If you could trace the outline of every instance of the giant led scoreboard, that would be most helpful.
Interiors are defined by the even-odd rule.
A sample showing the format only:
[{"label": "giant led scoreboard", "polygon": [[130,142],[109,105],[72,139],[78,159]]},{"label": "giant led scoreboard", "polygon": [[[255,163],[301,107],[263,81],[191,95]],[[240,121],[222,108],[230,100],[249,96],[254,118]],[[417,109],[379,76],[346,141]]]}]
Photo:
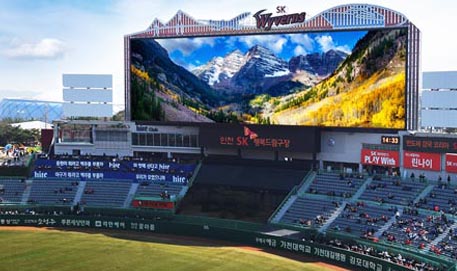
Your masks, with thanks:
[{"label": "giant led scoreboard", "polygon": [[262,10],[240,14],[230,20],[198,20],[181,11],[165,24],[156,18],[147,30],[125,36],[126,116],[128,120],[175,125],[193,125],[202,127],[202,132],[217,128],[222,134],[216,137],[219,145],[236,144],[237,136],[226,136],[226,141],[221,139],[225,135],[234,134],[226,131],[231,127],[254,145],[275,139],[275,143],[268,143],[270,148],[278,145],[291,146],[281,141],[281,137],[266,136],[257,140],[255,133],[250,135],[246,130],[256,130],[258,126],[269,127],[270,131],[283,128],[285,132],[292,127],[300,127],[307,134],[315,135],[315,130],[325,128],[372,130],[401,130],[417,128],[420,32],[405,16],[398,12],[378,6],[363,4],[351,4],[331,8],[311,17],[304,11],[285,13],[285,9],[278,7],[275,11]]}]

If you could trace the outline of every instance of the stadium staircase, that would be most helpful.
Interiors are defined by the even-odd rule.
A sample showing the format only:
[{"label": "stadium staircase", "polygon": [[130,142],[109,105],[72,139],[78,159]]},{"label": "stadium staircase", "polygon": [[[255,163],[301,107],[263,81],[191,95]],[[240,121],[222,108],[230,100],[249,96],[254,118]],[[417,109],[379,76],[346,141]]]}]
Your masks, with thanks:
[{"label": "stadium staircase", "polygon": [[78,189],[76,193],[74,198],[73,203],[74,206],[78,204],[81,200],[83,194],[86,186],[86,181],[80,181],[78,184]]},{"label": "stadium staircase", "polygon": [[291,195],[284,203],[276,213],[270,221],[270,223],[278,223],[282,218],[287,211],[293,204],[296,200],[298,198],[297,195]]},{"label": "stadium staircase", "polygon": [[189,187],[187,186],[183,186],[181,190],[178,195],[178,196],[181,200],[186,194],[189,189]]},{"label": "stadium staircase", "polygon": [[298,189],[297,192],[298,195],[304,195],[311,185],[313,181],[316,177],[316,172],[312,171],[305,176],[300,184]]},{"label": "stadium staircase", "polygon": [[319,229],[320,234],[321,233],[325,232],[332,223],[339,217],[341,213],[345,208],[348,202],[347,201],[343,201],[341,204],[335,211],[327,220]]},{"label": "stadium staircase", "polygon": [[133,199],[136,193],[139,186],[139,183],[132,183],[130,189],[126,198],[123,205],[123,208],[128,208],[130,206]]},{"label": "stadium staircase", "polygon": [[415,204],[419,202],[420,200],[420,199],[424,198],[432,191],[435,186],[431,184],[432,185],[428,185],[414,200],[413,203]]},{"label": "stadium staircase", "polygon": [[452,226],[447,229],[441,234],[437,237],[431,242],[427,244],[424,250],[424,251],[428,251],[430,250],[432,246],[437,246],[449,233],[452,228],[452,230],[454,233],[457,229],[457,222],[455,222]]},{"label": "stadium staircase", "polygon": [[309,171],[303,178],[299,185],[295,186],[289,193],[285,198],[278,208],[272,215],[269,220],[270,223],[279,223],[279,222],[287,211],[294,203],[298,197],[300,195],[304,195],[307,190],[316,176],[316,172],[312,171]]},{"label": "stadium staircase", "polygon": [[21,200],[21,204],[27,204],[30,197],[31,191],[33,180],[26,180],[26,187],[23,193]]},{"label": "stadium staircase", "polygon": [[202,160],[200,160],[195,169],[193,173],[186,186],[183,186],[181,190],[178,195],[178,200],[177,205],[179,205],[181,201],[187,193],[190,188],[193,184],[202,166]]},{"label": "stadium staircase", "polygon": [[[397,219],[395,213],[378,231],[374,233],[374,237],[380,238],[384,232],[388,229],[395,223]],[[399,207],[398,210],[399,215],[401,216],[403,213],[403,207]]]},{"label": "stadium staircase", "polygon": [[361,186],[353,196],[351,199],[351,202],[354,202],[358,200],[359,198],[363,193],[366,189],[371,183],[373,179],[370,176]]},{"label": "stadium staircase", "polygon": [[[188,182],[186,187],[189,188],[192,186],[196,178],[197,177],[202,166],[202,160],[200,160],[195,169],[191,177]],[[184,192],[187,193],[187,190]]]}]

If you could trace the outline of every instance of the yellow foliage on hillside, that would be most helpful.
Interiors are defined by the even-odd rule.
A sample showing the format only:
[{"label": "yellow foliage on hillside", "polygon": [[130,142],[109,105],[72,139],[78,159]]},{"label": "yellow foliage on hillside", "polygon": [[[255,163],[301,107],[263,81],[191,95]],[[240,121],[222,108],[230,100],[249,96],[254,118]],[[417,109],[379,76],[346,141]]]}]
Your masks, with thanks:
[{"label": "yellow foliage on hillside", "polygon": [[151,80],[147,72],[145,71],[143,71],[137,68],[133,65],[131,65],[131,72],[138,77],[145,81],[149,83]]},{"label": "yellow foliage on hillside", "polygon": [[310,125],[339,126],[373,127],[392,128],[404,128],[405,106],[405,73],[402,72],[393,76],[379,80],[378,76],[374,75],[356,88],[336,96],[325,99],[325,103],[320,106],[314,111],[308,113],[301,124]]}]

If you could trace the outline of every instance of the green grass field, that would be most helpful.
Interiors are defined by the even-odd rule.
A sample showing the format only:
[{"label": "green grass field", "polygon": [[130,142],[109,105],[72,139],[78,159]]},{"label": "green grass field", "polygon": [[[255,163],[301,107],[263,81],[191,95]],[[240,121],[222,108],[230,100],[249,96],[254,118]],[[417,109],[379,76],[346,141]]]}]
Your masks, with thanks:
[{"label": "green grass field", "polygon": [[[336,270],[320,263],[302,262],[259,251],[224,244],[216,245],[207,242],[193,241],[172,240],[175,236],[163,237],[110,233],[105,234],[49,230],[20,230],[0,230],[0,270],[31,270],[35,271],[42,270],[126,270],[181,270],[185,271],[202,270],[234,271],[249,270]],[[137,241],[141,238],[145,241]]]}]

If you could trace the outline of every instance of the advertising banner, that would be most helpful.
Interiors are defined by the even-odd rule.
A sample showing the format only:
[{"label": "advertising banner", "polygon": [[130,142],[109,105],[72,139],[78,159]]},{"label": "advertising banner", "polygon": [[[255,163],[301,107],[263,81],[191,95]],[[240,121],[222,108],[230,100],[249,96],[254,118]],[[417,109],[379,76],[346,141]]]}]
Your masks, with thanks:
[{"label": "advertising banner", "polygon": [[431,153],[415,152],[405,151],[403,157],[403,164],[405,168],[414,169],[429,170],[436,171],[440,171],[441,167],[441,155],[437,153]]},{"label": "advertising banner", "polygon": [[117,170],[125,172],[130,171],[140,172],[143,171],[178,172],[192,172],[196,166],[195,164],[182,164],[170,162],[156,162],[134,161],[125,161],[119,160],[113,161],[103,160],[77,160],[55,159],[37,159],[35,162],[35,167],[39,169],[50,168],[54,168],[68,170],[79,169],[100,171],[101,170]]},{"label": "advertising banner", "polygon": [[446,172],[453,173],[457,173],[457,154],[448,154],[450,153],[446,154],[446,158],[445,158],[446,163],[445,168]]},{"label": "advertising banner", "polygon": [[434,138],[429,137],[409,136],[403,136],[403,149],[409,151],[427,152],[434,153],[457,153],[457,138],[446,138],[442,137],[442,138],[438,137]]},{"label": "advertising banner", "polygon": [[91,160],[41,159],[35,160],[35,167],[32,173],[33,178],[37,179],[58,178],[66,178],[80,180],[108,180],[112,179],[121,180],[143,182],[166,182],[186,185],[196,166],[195,164],[182,164],[171,162],[160,162],[128,161],[119,160],[111,161]]},{"label": "advertising banner", "polygon": [[132,201],[132,206],[138,208],[142,208],[161,209],[173,209],[174,207],[174,202],[168,201],[164,201],[146,200],[136,199]]},{"label": "advertising banner", "polygon": [[187,185],[188,177],[177,174],[156,173],[145,174],[147,173],[130,173],[106,171],[93,172],[87,171],[65,170],[48,170],[34,170],[32,175],[34,179],[43,179],[54,178],[71,179],[84,181],[87,180],[123,180],[127,181],[148,182],[163,182]]},{"label": "advertising banner", "polygon": [[148,233],[152,232],[166,234],[174,234],[192,236],[197,236],[207,238],[214,238],[222,240],[239,240],[239,242],[251,245],[290,252],[299,255],[328,261],[329,263],[346,266],[350,270],[375,270],[406,271],[411,270],[404,266],[398,265],[392,262],[384,261],[380,258],[362,254],[347,250],[311,242],[274,236],[251,231],[241,230],[233,230],[229,226],[221,227],[223,220],[220,220],[218,226],[214,226],[202,225],[195,222],[191,224],[174,221],[143,220],[114,217],[102,217],[66,216],[29,216],[19,215],[17,216],[0,216],[0,226],[25,226],[42,227],[71,228],[88,228],[98,230],[124,230]]},{"label": "advertising banner", "polygon": [[399,165],[399,152],[395,151],[381,150],[376,150],[362,149],[361,154],[361,163],[365,165],[372,165],[383,166],[398,167]]},{"label": "advertising banner", "polygon": [[320,144],[319,131],[314,127],[273,126],[259,125],[248,125],[220,124],[217,123],[213,124],[200,126],[200,144],[205,147],[220,148],[232,148],[249,149],[270,150],[299,151],[312,153],[320,151]]}]

